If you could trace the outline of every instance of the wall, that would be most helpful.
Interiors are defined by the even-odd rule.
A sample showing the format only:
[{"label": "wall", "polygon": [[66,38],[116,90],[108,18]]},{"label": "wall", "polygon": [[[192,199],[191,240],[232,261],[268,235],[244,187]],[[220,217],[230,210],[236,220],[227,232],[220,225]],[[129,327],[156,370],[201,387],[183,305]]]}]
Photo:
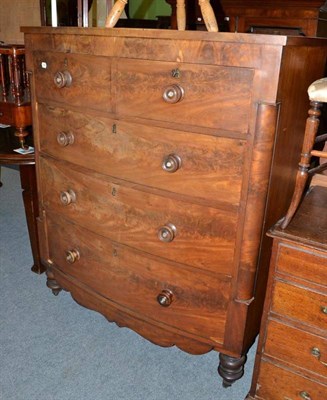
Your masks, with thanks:
[{"label": "wall", "polygon": [[164,0],[129,0],[129,13],[132,18],[147,19],[156,19],[157,16],[167,16],[171,15],[171,6]]},{"label": "wall", "polygon": [[0,11],[0,40],[9,43],[17,43],[22,44],[24,40],[23,35],[20,31],[20,26],[40,26],[40,19],[39,0],[1,0]]}]

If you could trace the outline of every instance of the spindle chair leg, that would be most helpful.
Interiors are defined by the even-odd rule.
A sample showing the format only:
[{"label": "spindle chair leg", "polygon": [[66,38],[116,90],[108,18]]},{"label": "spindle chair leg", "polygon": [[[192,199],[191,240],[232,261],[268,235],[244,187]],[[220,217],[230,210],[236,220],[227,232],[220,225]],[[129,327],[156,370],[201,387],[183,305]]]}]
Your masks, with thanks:
[{"label": "spindle chair leg", "polygon": [[319,108],[323,106],[321,102],[311,102],[311,107],[308,112],[309,116],[307,119],[306,124],[305,133],[300,162],[298,166],[298,170],[296,178],[295,188],[291,202],[290,206],[281,224],[281,228],[284,229],[287,227],[294,215],[301,201],[307,181],[309,173],[311,157],[312,157],[312,151],[315,141],[316,136],[318,131],[319,123],[319,117],[321,114]]}]

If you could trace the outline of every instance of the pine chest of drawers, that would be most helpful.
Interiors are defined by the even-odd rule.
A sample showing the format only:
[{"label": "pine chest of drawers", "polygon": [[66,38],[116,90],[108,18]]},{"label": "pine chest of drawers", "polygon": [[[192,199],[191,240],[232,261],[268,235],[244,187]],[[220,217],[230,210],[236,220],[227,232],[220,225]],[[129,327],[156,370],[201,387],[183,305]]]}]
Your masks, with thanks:
[{"label": "pine chest of drawers", "polygon": [[257,355],[252,387],[252,396],[248,399],[277,400],[321,400],[327,398],[327,244],[327,216],[326,212],[327,196],[327,187],[321,187],[315,186],[305,199],[299,210],[290,225],[283,231],[278,224],[270,233],[274,239],[273,251],[271,261],[271,268],[260,337],[259,350]]},{"label": "pine chest of drawers", "polygon": [[219,371],[226,386],[242,376],[246,353],[258,333],[271,247],[264,233],[286,210],[293,190],[297,159],[301,145],[308,106],[306,89],[309,84],[323,75],[327,49],[325,40],[239,34],[126,29],[24,28],[27,64],[31,74],[40,210],[39,228],[42,239],[42,258],[47,265],[48,285],[56,294],[62,288],[69,291],[80,304],[98,311],[119,325],[127,326],[153,342],[163,346],[176,346],[195,355],[213,350],[221,352]]}]

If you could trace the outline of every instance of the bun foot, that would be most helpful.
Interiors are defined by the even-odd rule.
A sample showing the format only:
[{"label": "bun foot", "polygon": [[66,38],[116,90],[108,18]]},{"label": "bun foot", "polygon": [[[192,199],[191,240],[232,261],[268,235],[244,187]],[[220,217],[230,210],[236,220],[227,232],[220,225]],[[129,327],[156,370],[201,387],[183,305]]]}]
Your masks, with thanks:
[{"label": "bun foot", "polygon": [[225,388],[230,387],[234,382],[242,377],[244,373],[244,365],[246,361],[246,357],[245,355],[239,358],[230,357],[230,356],[220,353],[219,358],[220,362],[218,368],[218,373],[223,379],[222,386]]}]

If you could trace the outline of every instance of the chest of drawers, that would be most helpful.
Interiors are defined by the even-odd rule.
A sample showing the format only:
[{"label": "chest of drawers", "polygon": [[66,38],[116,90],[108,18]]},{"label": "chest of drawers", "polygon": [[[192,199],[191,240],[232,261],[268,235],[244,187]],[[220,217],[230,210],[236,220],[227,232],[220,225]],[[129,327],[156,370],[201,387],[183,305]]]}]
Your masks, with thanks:
[{"label": "chest of drawers", "polygon": [[265,237],[266,228],[281,217],[287,208],[293,189],[298,154],[300,150],[308,105],[306,91],[308,85],[323,74],[327,51],[325,40],[253,35],[128,29],[24,28],[27,64],[32,80],[34,122],[40,206],[39,228],[42,239],[42,257],[48,268],[48,285],[56,294],[62,288],[69,291],[80,304],[98,311],[121,326],[127,326],[162,347],[175,345],[190,353],[199,354],[214,350],[221,352],[219,371],[226,386],[242,376],[246,353],[258,334],[270,252],[270,242]]},{"label": "chest of drawers", "polygon": [[260,337],[259,349],[256,361],[255,370],[252,387],[252,397],[248,399],[280,400],[278,399],[306,400],[325,399],[327,395],[327,306],[327,223],[326,212],[327,188],[317,186],[308,194],[294,219],[284,232],[278,225],[269,233],[274,237],[274,241],[269,282]]}]

